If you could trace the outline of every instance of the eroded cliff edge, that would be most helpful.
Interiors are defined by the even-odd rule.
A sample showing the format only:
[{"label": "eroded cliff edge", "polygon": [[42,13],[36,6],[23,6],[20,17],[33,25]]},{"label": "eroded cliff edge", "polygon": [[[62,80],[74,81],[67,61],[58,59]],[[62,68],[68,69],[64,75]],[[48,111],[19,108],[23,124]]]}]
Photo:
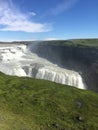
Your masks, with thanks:
[{"label": "eroded cliff edge", "polygon": [[61,41],[46,41],[29,43],[29,46],[30,50],[36,53],[41,57],[43,57],[56,64],[57,64],[62,67],[77,71],[81,74],[83,79],[86,84],[88,89],[93,90],[98,92],[98,40],[94,39],[88,39],[84,40],[79,40]]}]

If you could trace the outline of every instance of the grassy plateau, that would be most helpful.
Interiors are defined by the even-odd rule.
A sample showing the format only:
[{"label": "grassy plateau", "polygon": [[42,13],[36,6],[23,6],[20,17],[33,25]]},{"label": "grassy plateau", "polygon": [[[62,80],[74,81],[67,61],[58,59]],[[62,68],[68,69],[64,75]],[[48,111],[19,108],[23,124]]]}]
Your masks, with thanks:
[{"label": "grassy plateau", "polygon": [[86,90],[80,90],[76,88],[65,85],[62,85],[55,83],[47,81],[24,77],[20,78],[21,77],[8,76],[2,73],[0,73],[0,130],[98,130],[98,94],[94,92]]}]

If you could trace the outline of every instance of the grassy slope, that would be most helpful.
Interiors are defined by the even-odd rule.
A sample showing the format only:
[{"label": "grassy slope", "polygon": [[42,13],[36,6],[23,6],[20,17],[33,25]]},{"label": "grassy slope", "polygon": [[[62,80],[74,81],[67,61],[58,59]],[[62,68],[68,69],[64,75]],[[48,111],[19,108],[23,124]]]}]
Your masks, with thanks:
[{"label": "grassy slope", "polygon": [[80,90],[73,87],[71,87],[54,83],[48,81],[40,80],[29,78],[23,78],[7,76],[1,73],[0,74],[0,130],[98,130],[98,96],[96,93],[89,91]]}]

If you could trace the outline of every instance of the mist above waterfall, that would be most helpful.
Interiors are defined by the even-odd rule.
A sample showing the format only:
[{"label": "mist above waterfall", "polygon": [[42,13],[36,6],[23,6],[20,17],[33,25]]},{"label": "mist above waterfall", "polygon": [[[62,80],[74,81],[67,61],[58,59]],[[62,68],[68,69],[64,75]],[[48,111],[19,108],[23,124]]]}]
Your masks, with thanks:
[{"label": "mist above waterfall", "polygon": [[[39,79],[44,79],[52,81],[63,84],[65,84],[77,87],[78,88],[85,89],[86,87],[83,82],[81,75],[77,72],[73,70],[66,69],[61,67],[57,64],[55,64],[50,61],[46,59],[41,57],[34,52],[32,51],[35,50],[36,50],[37,44],[36,45],[34,44],[3,44],[5,45],[0,44],[0,60],[1,62],[0,67],[0,71],[1,71],[6,74],[10,75],[23,76],[31,77]],[[44,55],[46,55],[45,53]]]}]

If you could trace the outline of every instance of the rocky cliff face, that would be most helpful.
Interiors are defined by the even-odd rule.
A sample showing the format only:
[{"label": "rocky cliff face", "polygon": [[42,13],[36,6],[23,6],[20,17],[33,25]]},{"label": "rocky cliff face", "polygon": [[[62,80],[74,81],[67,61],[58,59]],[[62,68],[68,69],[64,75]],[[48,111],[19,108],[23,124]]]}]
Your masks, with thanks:
[{"label": "rocky cliff face", "polygon": [[57,43],[47,42],[42,42],[37,45],[39,46],[30,46],[30,50],[38,54],[39,56],[47,59],[55,64],[57,64],[61,67],[70,69],[71,70],[75,70],[79,72],[82,76],[83,79],[86,84],[88,89],[96,91],[98,91],[98,46],[90,46],[82,45],[76,44],[78,45],[72,44],[63,44],[62,41],[60,41],[56,44]]}]

